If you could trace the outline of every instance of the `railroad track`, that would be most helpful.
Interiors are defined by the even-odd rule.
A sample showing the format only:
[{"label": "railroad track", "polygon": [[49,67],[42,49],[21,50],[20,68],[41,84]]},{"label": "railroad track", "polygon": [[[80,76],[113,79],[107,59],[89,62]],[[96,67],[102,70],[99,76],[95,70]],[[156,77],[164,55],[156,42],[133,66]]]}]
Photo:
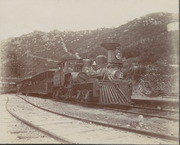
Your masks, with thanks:
[{"label": "railroad track", "polygon": [[[179,111],[177,110],[160,109],[145,107],[130,105],[108,105],[110,106],[104,105],[93,105],[81,102],[76,102],[63,100],[59,100],[65,103],[77,104],[79,105],[93,107],[99,109],[103,109],[116,111],[121,112],[133,114],[143,115],[144,116],[151,117],[155,117],[163,119],[166,119],[172,121],[179,121]],[[177,116],[175,117],[170,117],[172,116]]]},{"label": "railroad track", "polygon": [[73,143],[59,136],[57,136],[57,135],[50,132],[42,128],[41,128],[38,126],[25,119],[22,117],[21,117],[16,113],[11,110],[8,106],[9,99],[7,96],[6,109],[14,118],[15,118],[20,121],[24,124],[25,124],[34,129],[48,136],[49,137],[54,139],[60,142],[61,143],[69,144]]},{"label": "railroad track", "polygon": [[78,117],[65,114],[57,112],[38,106],[23,98],[18,96],[20,98],[29,104],[37,108],[59,116],[64,117],[71,119],[72,119],[83,122],[90,124],[94,124],[99,126],[106,127],[118,130],[132,132],[134,133],[143,135],[152,137],[157,138],[169,140],[174,141],[178,141],[179,139],[178,137],[169,135],[156,133],[148,131],[137,129],[130,128],[121,126],[114,125],[106,123],[104,123],[92,120],[85,119]]},{"label": "railroad track", "polygon": [[142,107],[146,107],[144,108],[148,107],[159,108],[163,110],[169,110],[167,111],[173,110],[171,111],[179,110],[179,105],[178,101],[173,101],[157,100],[144,100],[136,99],[132,99],[133,105],[139,106]]},{"label": "railroad track", "polygon": [[100,104],[96,105],[89,104],[85,102],[80,102],[76,101],[76,102],[68,100],[63,100],[55,99],[58,101],[66,103],[76,104],[84,106],[87,106],[99,109],[103,109],[117,111],[126,113],[135,114],[141,115],[149,117],[155,117],[163,119],[166,119],[172,121],[179,121],[179,111],[177,110],[161,109],[146,107],[139,106],[135,105],[113,105],[115,104],[109,105],[107,107],[106,103],[105,105]]},{"label": "railroad track", "polygon": [[[175,110],[169,110],[165,109],[167,110],[164,109],[164,110],[152,108],[146,107],[142,107],[130,105],[125,105],[127,106],[123,105],[125,106],[120,106],[119,109],[112,107],[103,107],[99,106],[102,108],[112,110],[128,113],[135,114],[137,114],[150,117],[155,117],[163,119],[165,119],[173,121],[179,121],[179,111]],[[177,116],[175,117],[166,117],[168,116]]]}]

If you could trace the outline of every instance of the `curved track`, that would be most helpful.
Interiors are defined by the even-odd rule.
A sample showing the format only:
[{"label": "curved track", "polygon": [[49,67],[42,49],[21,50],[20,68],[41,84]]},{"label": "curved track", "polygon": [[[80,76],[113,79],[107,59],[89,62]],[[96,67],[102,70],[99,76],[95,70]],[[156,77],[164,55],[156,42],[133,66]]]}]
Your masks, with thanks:
[{"label": "curved track", "polygon": [[137,129],[133,129],[131,128],[118,126],[109,124],[103,123],[97,121],[85,119],[77,117],[64,114],[55,112],[44,108],[36,105],[30,102],[23,98],[18,96],[18,97],[22,99],[29,104],[30,104],[35,107],[48,112],[53,114],[57,114],[56,115],[68,118],[73,119],[84,122],[88,123],[92,123],[96,125],[99,125],[105,127],[109,127],[115,129],[131,132],[140,134],[153,137],[158,138],[169,140],[176,141],[180,140],[179,139],[178,137],[166,135],[165,134],[161,134],[152,132],[145,131]]},{"label": "curved track", "polygon": [[45,130],[42,128],[41,128],[34,124],[26,120],[19,116],[8,108],[8,105],[9,99],[7,96],[6,109],[14,118],[15,118],[25,124],[34,129],[35,129],[40,132],[56,140],[60,142],[61,143],[69,144],[73,143],[63,138],[49,132],[50,131]]}]

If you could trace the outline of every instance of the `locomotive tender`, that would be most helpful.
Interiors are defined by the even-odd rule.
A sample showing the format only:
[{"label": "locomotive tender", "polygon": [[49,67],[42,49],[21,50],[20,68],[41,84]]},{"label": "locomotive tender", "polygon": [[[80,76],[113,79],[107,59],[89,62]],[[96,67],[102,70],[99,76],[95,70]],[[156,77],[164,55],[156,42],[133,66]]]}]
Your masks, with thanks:
[{"label": "locomotive tender", "polygon": [[19,92],[26,93],[46,94],[50,95],[55,98],[57,98],[69,100],[73,100],[92,103],[95,104],[103,104],[107,105],[118,104],[130,104],[131,102],[132,88],[131,83],[123,79],[123,75],[122,70],[123,66],[121,57],[121,53],[116,48],[120,45],[117,43],[103,43],[100,45],[108,50],[108,57],[106,60],[106,56],[101,55],[96,57],[95,64],[89,59],[68,59],[63,61],[59,63],[59,69],[55,70],[49,70],[38,74],[28,79],[26,79],[17,84]]}]

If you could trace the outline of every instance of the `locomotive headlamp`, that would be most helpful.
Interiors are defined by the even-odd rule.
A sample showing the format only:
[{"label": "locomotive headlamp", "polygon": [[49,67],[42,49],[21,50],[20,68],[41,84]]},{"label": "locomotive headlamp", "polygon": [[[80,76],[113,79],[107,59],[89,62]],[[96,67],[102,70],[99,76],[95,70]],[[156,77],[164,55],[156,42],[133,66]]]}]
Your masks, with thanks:
[{"label": "locomotive headlamp", "polygon": [[118,52],[116,55],[116,59],[119,59],[117,60],[121,59],[121,53]]}]

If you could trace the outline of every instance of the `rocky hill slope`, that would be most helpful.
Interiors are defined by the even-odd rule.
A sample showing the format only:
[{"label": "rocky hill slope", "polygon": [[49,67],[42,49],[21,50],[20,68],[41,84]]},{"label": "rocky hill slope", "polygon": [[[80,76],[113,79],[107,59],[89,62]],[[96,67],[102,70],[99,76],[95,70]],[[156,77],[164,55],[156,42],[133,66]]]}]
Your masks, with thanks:
[{"label": "rocky hill slope", "polygon": [[[99,46],[103,41],[111,41],[120,43],[120,50],[121,50],[125,61],[124,66],[125,78],[133,81],[135,93],[139,91],[144,94],[152,96],[152,95],[167,94],[169,92],[173,93],[172,89],[175,90],[174,86],[177,82],[176,80],[178,73],[177,68],[170,66],[170,64],[179,64],[177,55],[179,51],[179,31],[167,32],[167,24],[173,21],[178,21],[178,15],[164,12],[150,14],[139,18],[138,18],[116,28],[112,28],[110,29],[104,28],[91,31],[66,31],[62,32],[57,30],[52,31],[48,33],[37,31],[14,38],[12,38],[2,41],[0,45],[1,49],[1,76],[22,77],[26,77],[51,68],[56,68],[58,62],[66,58],[71,58],[77,51],[82,58],[89,58],[93,59],[98,55],[102,54],[107,55],[105,49]],[[158,77],[159,74],[162,77]],[[170,85],[167,85],[168,81]],[[165,83],[166,85],[160,85]]]}]

